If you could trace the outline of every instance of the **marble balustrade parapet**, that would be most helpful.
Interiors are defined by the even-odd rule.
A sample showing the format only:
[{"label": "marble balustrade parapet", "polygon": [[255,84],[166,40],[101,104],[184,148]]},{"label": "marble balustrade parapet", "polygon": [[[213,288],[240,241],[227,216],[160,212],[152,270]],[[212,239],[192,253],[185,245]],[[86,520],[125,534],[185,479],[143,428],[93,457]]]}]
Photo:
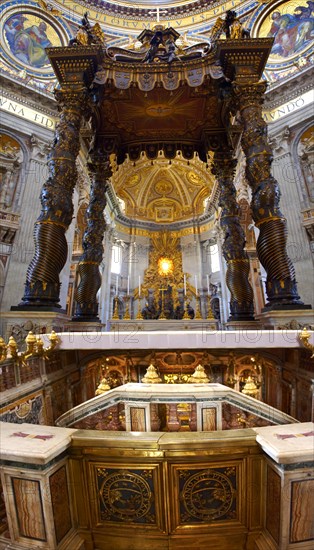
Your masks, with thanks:
[{"label": "marble balustrade parapet", "polygon": [[[136,320],[134,320],[134,327],[130,326],[129,331],[119,331],[105,332],[101,330],[93,332],[74,332],[69,331],[58,332],[59,341],[58,350],[97,350],[108,349],[112,350],[135,349],[174,349],[178,348],[185,349],[262,349],[295,348],[299,349],[303,347],[299,339],[300,330],[280,329],[272,330],[256,329],[222,330],[210,329],[208,321],[203,320],[202,330],[185,331],[169,330],[151,331],[138,330]],[[49,344],[49,334],[41,334],[45,346]],[[309,342],[314,344],[314,330],[309,330],[311,335]]]},{"label": "marble balustrade parapet", "polygon": [[302,467],[308,462],[314,468],[314,422],[304,422],[306,423],[291,424],[288,426],[283,425],[279,426],[270,426],[253,428],[257,435],[256,440],[259,444],[267,456],[277,463],[281,465],[283,469],[288,469],[294,466],[295,468]]},{"label": "marble balustrade parapet", "polygon": [[26,468],[39,468],[46,467],[68,449],[71,444],[71,436],[75,433],[75,429],[62,428],[51,426],[38,425],[22,423],[18,424],[4,422],[0,422],[0,436],[1,440],[0,455],[0,463],[2,467],[17,464],[21,467]]},{"label": "marble balustrade parapet", "polygon": [[[69,427],[96,413],[110,409],[120,403],[124,403],[126,410],[126,417],[131,405],[135,407],[144,407],[156,403],[174,404],[187,403],[194,403],[206,406],[211,403],[213,407],[220,403],[225,403],[276,424],[288,424],[298,422],[290,416],[274,408],[269,405],[238,392],[228,387],[218,383],[206,384],[181,384],[177,385],[167,384],[129,383],[112,389],[85,402],[68,411],[56,420],[56,424],[61,427]],[[148,414],[146,425],[150,431],[150,419]]]},{"label": "marble balustrade parapet", "polygon": [[59,456],[68,451],[71,446],[98,447],[141,449],[149,448],[158,451],[165,451],[171,449],[185,450],[201,444],[209,446],[216,445],[221,446],[221,440],[232,443],[239,440],[257,442],[267,457],[271,458],[275,463],[290,466],[313,462],[314,430],[314,423],[310,422],[257,428],[245,428],[237,430],[229,430],[209,432],[188,432],[172,433],[150,432],[122,432],[91,430],[80,430],[68,428],[27,424],[16,424],[0,422],[1,446],[0,460],[2,468],[16,464],[24,468],[40,468],[46,466]]}]

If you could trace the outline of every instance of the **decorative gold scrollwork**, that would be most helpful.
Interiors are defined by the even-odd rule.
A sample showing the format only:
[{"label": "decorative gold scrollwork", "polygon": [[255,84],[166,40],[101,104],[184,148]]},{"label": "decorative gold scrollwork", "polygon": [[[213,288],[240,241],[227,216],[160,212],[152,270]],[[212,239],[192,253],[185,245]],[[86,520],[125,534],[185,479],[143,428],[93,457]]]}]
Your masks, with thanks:
[{"label": "decorative gold scrollwork", "polygon": [[314,358],[314,345],[309,342],[310,337],[311,335],[309,331],[308,331],[306,327],[305,326],[299,335],[299,339],[302,343],[305,348],[309,349],[312,353],[311,358]]}]

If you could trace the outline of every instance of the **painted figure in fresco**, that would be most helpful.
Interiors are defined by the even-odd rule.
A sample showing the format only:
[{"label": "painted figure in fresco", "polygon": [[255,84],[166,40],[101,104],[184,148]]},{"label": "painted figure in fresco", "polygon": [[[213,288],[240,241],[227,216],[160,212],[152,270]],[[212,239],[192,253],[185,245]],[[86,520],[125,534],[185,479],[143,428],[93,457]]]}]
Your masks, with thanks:
[{"label": "painted figure in fresco", "polygon": [[299,6],[295,9],[293,14],[286,13],[282,14],[278,11],[274,11],[271,16],[272,20],[272,24],[268,36],[276,37],[274,43],[272,50],[272,54],[276,54],[284,57],[288,57],[298,52],[313,38],[314,20],[311,16],[314,6],[314,2],[310,1],[309,0],[307,8],[303,6]]},{"label": "painted figure in fresco", "polygon": [[16,15],[9,19],[5,26],[5,33],[12,53],[21,61],[28,65],[38,68],[45,66],[49,61],[45,51],[45,47],[53,46],[46,33],[48,26],[43,20],[38,25],[36,24],[23,28],[26,20],[28,19],[23,16]]},{"label": "painted figure in fresco", "polygon": [[18,14],[8,19],[8,20],[5,24],[5,34],[10,48],[13,53],[14,53],[14,49],[15,39],[16,35],[24,28],[24,22],[28,19],[22,15]]}]

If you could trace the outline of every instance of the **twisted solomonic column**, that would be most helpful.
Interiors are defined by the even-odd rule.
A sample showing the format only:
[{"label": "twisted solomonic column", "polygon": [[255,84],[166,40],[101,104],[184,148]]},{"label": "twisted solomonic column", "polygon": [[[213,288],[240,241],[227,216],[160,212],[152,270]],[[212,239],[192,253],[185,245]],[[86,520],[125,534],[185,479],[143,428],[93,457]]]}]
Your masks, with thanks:
[{"label": "twisted solomonic column", "polygon": [[267,126],[262,115],[262,107],[266,86],[265,82],[248,84],[234,84],[234,92],[238,109],[240,113],[243,129],[241,144],[246,157],[246,176],[252,191],[252,216],[260,232],[257,242],[257,253],[260,261],[267,273],[266,289],[268,300],[266,307],[279,309],[283,306],[294,305],[304,305],[299,299],[295,277],[295,271],[292,263],[286,252],[287,230],[286,220],[279,209],[280,192],[278,183],[271,173],[272,151],[267,139]]},{"label": "twisted solomonic column", "polygon": [[111,174],[110,162],[108,156],[97,150],[91,155],[91,161],[88,165],[92,180],[89,205],[86,212],[87,226],[83,236],[83,253],[79,261],[78,268],[78,273],[80,277],[80,281],[78,287],[75,292],[76,309],[73,321],[90,321],[99,322],[98,313],[98,308],[97,293],[101,285],[101,277],[99,268],[103,255],[103,239],[106,228],[106,222],[104,216],[104,211],[107,201],[106,196],[106,192]]},{"label": "twisted solomonic column", "polygon": [[231,315],[230,320],[234,321],[249,320],[253,320],[254,307],[253,300],[253,291],[248,279],[250,268],[249,258],[245,248],[246,241],[244,231],[241,226],[239,217],[241,211],[236,199],[236,190],[233,182],[236,164],[236,161],[230,152],[221,152],[214,155],[212,171],[219,183],[220,187],[220,198],[219,205],[222,209],[221,214],[220,223],[224,236],[224,242],[222,246],[223,255],[227,263],[226,282],[231,295],[230,302],[230,311]]},{"label": "twisted solomonic column", "polygon": [[48,158],[49,175],[48,180],[44,183],[41,193],[42,210],[34,228],[35,253],[27,271],[24,296],[19,307],[28,307],[32,306],[36,309],[49,309],[55,307],[60,308],[59,301],[60,286],[59,275],[66,262],[67,256],[67,245],[65,233],[72,220],[73,214],[72,194],[77,180],[76,159],[78,155],[80,146],[79,133],[82,119],[87,109],[89,101],[84,88],[80,90],[57,90],[55,94],[61,111],[60,120],[56,128],[54,143]]}]

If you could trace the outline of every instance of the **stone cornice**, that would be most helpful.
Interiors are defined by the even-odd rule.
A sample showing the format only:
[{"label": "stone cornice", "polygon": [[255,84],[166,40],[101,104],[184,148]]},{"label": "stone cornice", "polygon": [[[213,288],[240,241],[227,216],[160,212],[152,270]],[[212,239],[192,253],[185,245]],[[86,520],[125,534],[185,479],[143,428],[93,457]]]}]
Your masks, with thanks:
[{"label": "stone cornice", "polygon": [[280,81],[268,89],[265,95],[264,109],[269,110],[277,107],[284,103],[294,99],[313,88],[313,82],[314,68],[312,65],[307,71],[303,71],[296,75],[295,75],[284,81]]},{"label": "stone cornice", "polygon": [[58,111],[56,102],[53,96],[48,95],[41,91],[28,86],[28,87],[21,83],[8,78],[4,78],[2,75],[0,82],[2,83],[1,92],[7,98],[20,103],[31,108],[43,113],[44,114],[53,117],[58,117]]}]

